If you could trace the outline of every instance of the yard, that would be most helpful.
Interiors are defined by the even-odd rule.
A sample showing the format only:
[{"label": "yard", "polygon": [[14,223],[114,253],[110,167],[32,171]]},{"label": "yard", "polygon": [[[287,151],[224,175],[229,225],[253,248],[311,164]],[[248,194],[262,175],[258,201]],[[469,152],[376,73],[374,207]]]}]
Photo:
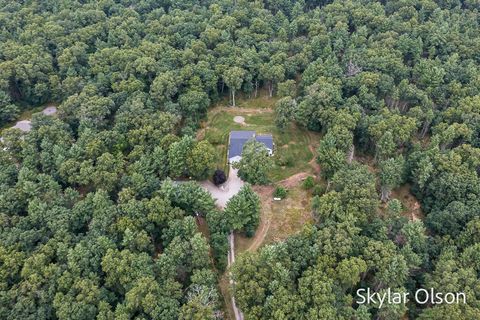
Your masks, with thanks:
[{"label": "yard", "polygon": [[279,185],[288,186],[288,196],[284,199],[280,201],[274,201],[272,195],[274,187],[270,186],[255,186],[254,189],[261,198],[262,207],[261,210],[261,221],[253,238],[249,238],[241,234],[237,234],[235,238],[235,249],[237,253],[248,251],[256,251],[261,245],[269,244],[283,240],[292,235],[302,230],[306,224],[314,222],[310,207],[311,193],[305,190],[301,186],[302,179],[307,175],[296,175],[291,178],[283,181]]},{"label": "yard", "polygon": [[[300,128],[293,124],[283,132],[279,131],[276,127],[274,121],[275,114],[273,108],[276,100],[260,97],[255,99],[239,99],[237,108],[227,107],[228,101],[222,101],[221,104],[211,109],[208,114],[207,121],[203,122],[197,136],[199,140],[207,140],[215,147],[216,167],[228,172],[227,157],[229,134],[231,130],[249,130],[254,131],[258,134],[272,134],[275,145],[274,156],[274,167],[270,174],[271,185],[263,186],[255,186],[254,190],[261,197],[261,221],[253,238],[248,238],[241,234],[235,234],[235,252],[255,251],[262,245],[282,240],[300,231],[307,223],[313,223],[310,207],[311,194],[301,187],[301,183],[305,177],[318,174],[320,169],[315,159],[315,151],[320,140],[320,135]],[[219,284],[225,300],[225,310],[229,318],[234,319],[234,310],[232,305],[229,278],[226,272],[222,277]],[[276,185],[282,185],[289,190],[287,198],[280,201],[274,201],[272,194]],[[206,189],[210,190],[213,186],[208,180],[202,183]],[[234,175],[230,174],[229,180],[234,179]],[[228,189],[222,193],[228,193],[232,190]],[[223,206],[225,201],[217,201]]]},{"label": "yard", "polygon": [[[274,111],[269,108],[261,108],[255,109],[255,99],[250,101],[249,108],[241,108],[217,107],[211,110],[208,115],[208,121],[202,124],[202,129],[199,133],[199,138],[208,140],[216,149],[216,164],[219,169],[227,170],[227,159],[228,139],[230,131],[235,130],[253,130],[260,134],[272,133],[275,145],[274,167],[270,174],[270,178],[272,182],[278,182],[300,172],[309,172],[313,173],[312,168],[309,162],[313,159],[314,155],[312,151],[318,144],[320,136],[297,127],[293,124],[283,132],[278,131],[274,123]],[[236,123],[232,120],[236,116],[242,116],[246,121],[242,124]],[[243,105],[248,104],[244,101]]]},{"label": "yard", "polygon": [[[266,104],[263,97],[258,99],[243,100],[239,103],[240,107],[235,108],[223,106],[218,106],[210,110],[208,114],[208,120],[202,123],[202,128],[198,134],[198,138],[208,140],[216,149],[216,166],[224,170],[228,170],[227,161],[228,140],[230,131],[235,130],[252,130],[259,134],[273,134],[275,146],[274,155],[274,168],[270,173],[271,185],[265,186],[255,186],[254,190],[260,195],[262,206],[261,221],[254,238],[247,238],[240,234],[236,234],[236,252],[252,251],[264,244],[279,241],[301,230],[306,223],[313,223],[310,207],[311,194],[301,188],[302,179],[310,175],[317,175],[320,169],[315,160],[315,151],[320,141],[320,134],[310,132],[298,127],[293,124],[283,132],[277,129],[274,122],[275,113],[273,109],[274,101]],[[288,197],[281,201],[273,201],[272,193],[275,185],[282,185],[289,190]],[[244,120],[243,124],[234,121],[235,116],[241,116]]]}]

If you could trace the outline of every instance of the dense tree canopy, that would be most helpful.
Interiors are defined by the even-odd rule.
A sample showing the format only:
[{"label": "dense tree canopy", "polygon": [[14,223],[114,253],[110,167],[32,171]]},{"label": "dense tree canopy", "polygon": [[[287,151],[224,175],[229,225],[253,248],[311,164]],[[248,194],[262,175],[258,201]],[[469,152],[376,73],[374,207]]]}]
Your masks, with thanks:
[{"label": "dense tree canopy", "polygon": [[[316,222],[288,240],[242,256],[233,267],[237,303],[248,319],[401,319],[406,315],[413,319],[479,319],[480,167],[480,63],[479,2],[474,0],[306,0],[102,1],[0,1],[0,121],[2,141],[0,148],[0,319],[214,319],[222,313],[215,270],[226,268],[227,234],[231,229],[252,232],[258,223],[258,200],[247,186],[224,213],[216,208],[211,196],[188,178],[205,179],[213,174],[215,149],[205,141],[196,141],[196,132],[209,107],[226,97],[256,97],[264,87],[268,98],[277,95],[275,123],[283,132],[293,125],[321,132],[316,158],[326,183],[326,192],[313,198],[311,207]],[[467,305],[408,305],[384,308],[354,303],[357,288],[413,292],[416,288],[433,286],[440,290],[466,291]],[[248,144],[238,172],[242,178],[256,184],[266,184],[271,161],[256,143]],[[29,134],[6,128],[23,113],[47,102],[58,102],[58,117],[34,114]],[[425,214],[425,220],[408,220],[394,190],[407,181]],[[210,242],[199,231],[196,221],[206,217]]]}]

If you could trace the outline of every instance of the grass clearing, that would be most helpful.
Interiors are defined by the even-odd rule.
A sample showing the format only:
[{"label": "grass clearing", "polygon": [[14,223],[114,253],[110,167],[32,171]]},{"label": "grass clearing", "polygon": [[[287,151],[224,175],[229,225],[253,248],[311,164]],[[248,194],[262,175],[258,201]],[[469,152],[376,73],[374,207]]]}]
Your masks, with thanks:
[{"label": "grass clearing", "polygon": [[[216,149],[216,167],[223,170],[227,170],[227,159],[228,137],[231,130],[253,130],[260,134],[272,133],[275,145],[274,157],[275,163],[273,170],[270,173],[270,178],[272,182],[277,182],[299,172],[311,172],[312,169],[308,162],[313,158],[313,154],[309,146],[318,144],[320,136],[298,127],[293,124],[282,133],[274,124],[274,110],[267,108],[257,109],[257,99],[248,100],[249,109],[243,108],[216,107],[209,112],[208,117],[208,121],[202,125],[203,129],[199,135],[199,138],[208,140]],[[240,115],[245,118],[245,124],[234,123],[233,118],[238,115]],[[273,101],[276,99],[269,99]]]},{"label": "grass clearing", "polygon": [[[283,132],[277,129],[274,122],[274,105],[277,100],[268,98],[261,92],[257,98],[249,99],[241,96],[237,99],[237,108],[227,107],[229,103],[228,98],[223,100],[208,112],[207,121],[203,122],[197,136],[198,140],[208,140],[214,147],[216,168],[224,170],[228,175],[227,156],[229,132],[233,130],[250,130],[255,131],[259,134],[272,134],[275,143],[274,158],[274,166],[269,175],[273,184],[266,186],[255,186],[254,189],[261,198],[261,221],[254,237],[250,239],[238,233],[235,237],[235,250],[237,254],[247,251],[254,251],[266,243],[271,243],[285,239],[289,236],[302,230],[307,223],[313,223],[310,207],[311,194],[301,188],[301,180],[308,175],[315,175],[320,170],[314,159],[315,150],[320,140],[320,135],[300,128],[293,124]],[[220,277],[219,285],[224,301],[224,309],[226,318],[234,319],[234,313],[231,302],[231,290],[227,272]],[[289,191],[287,198],[281,201],[273,201],[272,194],[276,184],[285,186]],[[233,120],[235,116],[241,116],[245,119],[244,123],[237,123]]]}]

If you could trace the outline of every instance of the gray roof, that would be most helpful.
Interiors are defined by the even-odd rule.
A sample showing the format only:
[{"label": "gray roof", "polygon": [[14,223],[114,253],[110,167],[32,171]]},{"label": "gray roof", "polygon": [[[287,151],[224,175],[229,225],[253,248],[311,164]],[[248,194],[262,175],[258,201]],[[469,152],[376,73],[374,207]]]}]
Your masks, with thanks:
[{"label": "gray roof", "polygon": [[231,131],[230,134],[230,139],[248,139],[246,140],[253,138],[255,135],[255,131]]},{"label": "gray roof", "polygon": [[231,158],[237,156],[241,156],[243,149],[244,144],[255,136],[255,131],[231,131],[230,133],[230,137],[229,148],[228,157]]},{"label": "gray roof", "polygon": [[271,150],[273,150],[273,139],[272,135],[268,134],[264,135],[256,135],[256,139],[257,141],[262,143],[268,148]]}]

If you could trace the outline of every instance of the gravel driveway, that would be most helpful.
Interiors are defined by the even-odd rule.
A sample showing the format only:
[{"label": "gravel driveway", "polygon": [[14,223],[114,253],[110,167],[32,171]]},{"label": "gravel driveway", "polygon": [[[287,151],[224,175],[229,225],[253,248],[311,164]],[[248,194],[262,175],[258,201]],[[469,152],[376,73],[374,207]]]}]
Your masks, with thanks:
[{"label": "gravel driveway", "polygon": [[231,197],[238,193],[241,188],[245,183],[238,177],[238,169],[233,169],[235,168],[230,167],[229,176],[227,180],[224,184],[219,187],[215,186],[211,181],[207,180],[200,183],[206,190],[210,192],[212,196],[216,201],[217,205],[221,207],[221,208],[225,208],[226,204]]}]

